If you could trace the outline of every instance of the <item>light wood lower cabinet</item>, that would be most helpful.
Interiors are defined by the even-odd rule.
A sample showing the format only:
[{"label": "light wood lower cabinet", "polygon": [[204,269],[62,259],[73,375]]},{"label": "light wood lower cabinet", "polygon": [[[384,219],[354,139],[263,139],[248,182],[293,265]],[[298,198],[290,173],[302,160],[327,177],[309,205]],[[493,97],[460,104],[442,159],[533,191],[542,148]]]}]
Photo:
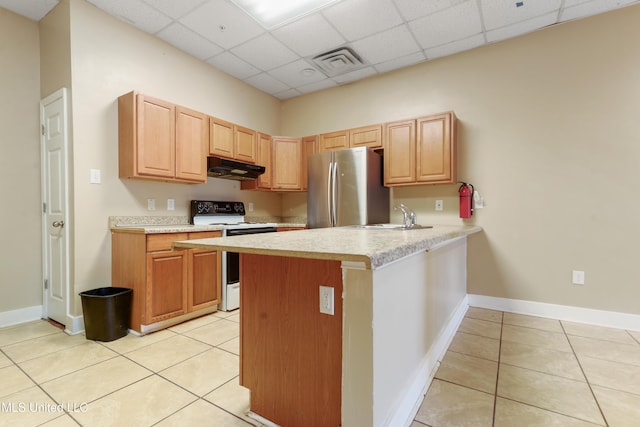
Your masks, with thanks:
[{"label": "light wood lower cabinet", "polygon": [[217,237],[221,235],[220,231],[187,233],[145,234],[122,231],[113,231],[112,236],[112,286],[133,288],[131,329],[143,333],[146,326],[218,305],[221,297],[221,252],[200,249],[172,250],[173,241]]}]

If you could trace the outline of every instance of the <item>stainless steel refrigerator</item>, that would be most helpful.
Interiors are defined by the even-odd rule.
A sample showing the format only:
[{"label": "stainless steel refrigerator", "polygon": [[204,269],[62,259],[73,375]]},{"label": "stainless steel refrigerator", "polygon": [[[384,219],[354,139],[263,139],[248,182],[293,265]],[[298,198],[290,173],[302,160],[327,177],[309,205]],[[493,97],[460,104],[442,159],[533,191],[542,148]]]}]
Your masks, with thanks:
[{"label": "stainless steel refrigerator", "polygon": [[362,225],[389,222],[389,189],[383,186],[382,165],[382,157],[373,151],[365,147],[351,149],[331,151],[311,155],[308,160],[308,186],[307,219],[309,228],[317,228],[353,225]]}]

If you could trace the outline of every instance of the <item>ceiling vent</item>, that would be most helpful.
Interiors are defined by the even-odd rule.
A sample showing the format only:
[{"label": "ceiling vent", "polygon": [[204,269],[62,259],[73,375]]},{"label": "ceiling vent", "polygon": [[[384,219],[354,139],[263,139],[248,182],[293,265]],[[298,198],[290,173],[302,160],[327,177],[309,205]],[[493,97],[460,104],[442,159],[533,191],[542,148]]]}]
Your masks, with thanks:
[{"label": "ceiling vent", "polygon": [[342,47],[317,55],[311,59],[312,63],[328,76],[331,77],[347,73],[362,68],[366,65],[358,54],[349,47]]}]

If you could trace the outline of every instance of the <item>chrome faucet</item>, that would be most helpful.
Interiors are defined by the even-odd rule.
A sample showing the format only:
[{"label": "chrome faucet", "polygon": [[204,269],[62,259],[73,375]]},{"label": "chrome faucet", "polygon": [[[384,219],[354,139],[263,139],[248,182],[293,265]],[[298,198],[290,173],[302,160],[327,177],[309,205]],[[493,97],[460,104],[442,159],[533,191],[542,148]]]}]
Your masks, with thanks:
[{"label": "chrome faucet", "polygon": [[415,226],[417,223],[417,217],[414,211],[407,206],[402,203],[399,205],[394,206],[394,210],[401,210],[403,214],[403,227],[408,228]]}]

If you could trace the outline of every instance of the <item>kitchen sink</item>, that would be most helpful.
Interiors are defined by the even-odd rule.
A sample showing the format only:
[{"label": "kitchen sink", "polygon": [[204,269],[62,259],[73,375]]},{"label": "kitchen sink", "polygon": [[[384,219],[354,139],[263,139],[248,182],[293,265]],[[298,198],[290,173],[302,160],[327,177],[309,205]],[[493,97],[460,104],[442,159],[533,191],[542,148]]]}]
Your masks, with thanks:
[{"label": "kitchen sink", "polygon": [[415,225],[408,227],[403,226],[405,225],[399,224],[373,224],[369,225],[359,225],[354,227],[359,228],[365,229],[386,230],[412,230],[432,228],[434,227],[430,225]]}]

